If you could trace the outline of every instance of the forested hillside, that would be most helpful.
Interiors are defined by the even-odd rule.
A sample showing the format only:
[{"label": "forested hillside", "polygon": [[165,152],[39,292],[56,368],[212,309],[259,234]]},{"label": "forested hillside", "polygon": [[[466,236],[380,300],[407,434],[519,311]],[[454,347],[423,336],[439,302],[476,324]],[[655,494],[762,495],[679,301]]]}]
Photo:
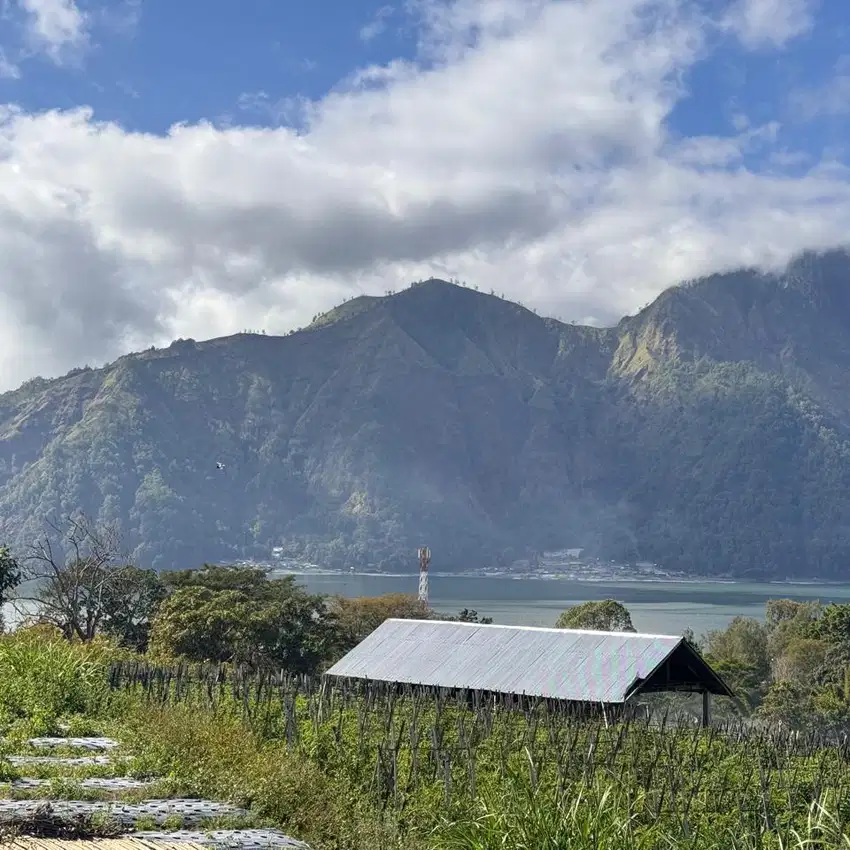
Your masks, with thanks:
[{"label": "forested hillside", "polygon": [[410,566],[417,545],[430,544],[441,569],[510,562],[536,551],[575,546],[608,558],[648,559],[703,574],[847,578],[850,553],[850,256],[837,253],[799,258],[782,276],[743,271],[692,282],[667,291],[641,313],[605,330],[560,323],[490,295],[432,279],[389,297],[354,299],[286,337],[243,334],[207,342],[177,341],[168,348],[129,355],[102,369],[76,371],[58,380],[36,380],[0,397],[0,516],[12,544],[42,530],[45,520],[81,508],[101,520],[119,520],[140,562],[159,567],[183,567],[241,555],[268,556],[272,547],[331,566]]}]

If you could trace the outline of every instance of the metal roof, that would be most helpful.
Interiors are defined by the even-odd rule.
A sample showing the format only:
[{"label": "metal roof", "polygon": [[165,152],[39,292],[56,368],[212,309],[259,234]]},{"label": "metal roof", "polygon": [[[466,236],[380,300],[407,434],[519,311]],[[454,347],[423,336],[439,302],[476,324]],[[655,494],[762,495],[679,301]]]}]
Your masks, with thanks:
[{"label": "metal roof", "polygon": [[728,689],[681,637],[643,634],[475,624],[447,621],[388,619],[326,672],[328,676],[436,687],[474,690],[596,703],[622,703],[682,646],[706,677],[706,687],[714,693],[728,693]]}]

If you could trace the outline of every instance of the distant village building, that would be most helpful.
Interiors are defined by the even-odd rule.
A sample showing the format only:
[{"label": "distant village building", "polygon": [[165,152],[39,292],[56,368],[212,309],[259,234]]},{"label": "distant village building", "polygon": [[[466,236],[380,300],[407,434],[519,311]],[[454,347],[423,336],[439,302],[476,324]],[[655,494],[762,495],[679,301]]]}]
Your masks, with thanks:
[{"label": "distant village building", "polygon": [[568,559],[573,560],[580,558],[581,554],[584,550],[583,548],[567,548],[560,550],[543,552],[543,558],[550,561],[555,561]]},{"label": "distant village building", "polygon": [[473,692],[483,697],[497,696],[513,698],[518,702],[538,698],[577,706],[624,707],[640,694],[663,691],[698,692],[703,694],[703,724],[710,722],[710,695],[734,696],[729,688],[688,641],[683,637],[516,626],[488,625],[447,621],[388,619],[325,673],[327,677],[373,683],[406,685],[428,690],[440,689],[452,692]]}]

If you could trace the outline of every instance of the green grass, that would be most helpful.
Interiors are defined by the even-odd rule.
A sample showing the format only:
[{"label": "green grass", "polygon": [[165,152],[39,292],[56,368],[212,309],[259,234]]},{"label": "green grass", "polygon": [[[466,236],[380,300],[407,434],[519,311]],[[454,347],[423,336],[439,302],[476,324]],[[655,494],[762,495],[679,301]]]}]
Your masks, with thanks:
[{"label": "green grass", "polygon": [[[65,674],[55,676],[46,709],[37,705],[37,693],[11,680],[0,691],[0,713],[8,739],[3,752],[20,751],[35,727],[55,734],[62,723],[119,739],[122,751],[108,767],[0,766],[3,780],[24,773],[52,779],[49,796],[107,800],[107,794],[82,791],[78,781],[88,776],[158,777],[155,788],[123,792],[110,798],[135,801],[146,797],[189,796],[231,802],[250,810],[250,818],[207,821],[202,829],[255,825],[274,826],[320,850],[658,850],[803,850],[850,850],[850,749],[824,740],[737,729],[705,731],[691,727],[654,727],[642,722],[612,724],[547,712],[540,706],[523,713],[481,704],[472,709],[438,699],[375,693],[369,698],[283,678],[265,682],[235,675],[222,685],[186,668],[150,678],[135,673],[108,679],[109,650],[102,647],[100,659],[86,669],[85,687]],[[75,653],[89,663],[93,649],[47,644],[46,658],[64,658],[73,670]],[[38,642],[26,637],[31,658],[38,654]]]},{"label": "green grass", "polygon": [[[125,721],[124,741],[148,770],[166,775],[181,794],[224,799],[249,807],[260,817],[311,843],[315,850],[375,847],[438,848],[542,848],[634,850],[665,847],[717,850],[732,848],[844,847],[847,817],[850,813],[850,768],[838,749],[816,744],[786,751],[768,738],[714,735],[691,729],[651,729],[639,724],[612,727],[504,712],[484,722],[469,711],[444,707],[439,717],[425,705],[377,703],[368,710],[354,704],[317,719],[317,702],[302,698],[296,710],[299,740],[286,745],[279,730],[286,720],[255,717],[254,729],[241,718],[237,703],[220,703],[215,711],[193,704],[139,706]],[[411,748],[411,725],[420,724],[421,739]]]},{"label": "green grass", "polygon": [[[14,731],[19,729],[31,735],[61,734],[57,726],[58,719],[63,716],[90,717],[99,713],[111,698],[106,675],[106,665],[123,654],[106,641],[97,641],[87,645],[67,643],[56,631],[43,628],[33,628],[0,637],[0,723]],[[80,720],[76,720],[78,727],[85,724]]]}]

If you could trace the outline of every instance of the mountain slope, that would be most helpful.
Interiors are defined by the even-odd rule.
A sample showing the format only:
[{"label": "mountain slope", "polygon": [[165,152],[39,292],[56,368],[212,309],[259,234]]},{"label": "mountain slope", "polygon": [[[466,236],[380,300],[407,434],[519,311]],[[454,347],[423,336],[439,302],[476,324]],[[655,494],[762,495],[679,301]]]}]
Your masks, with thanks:
[{"label": "mountain slope", "polygon": [[426,281],[391,297],[355,299],[318,318],[304,331],[282,337],[243,335],[201,343],[188,341],[122,358],[104,369],[78,371],[55,381],[37,380],[0,397],[0,513],[18,541],[40,530],[47,516],[82,508],[105,520],[120,520],[139,559],[164,568],[282,548],[289,554],[333,565],[409,566],[416,545],[430,544],[441,567],[457,568],[504,562],[546,549],[580,545],[603,557],[655,559],[674,567],[715,574],[841,577],[850,553],[850,302],[850,257],[837,253],[801,257],[780,277],[741,271],[672,288],[641,313],[608,330],[578,327],[539,317],[518,305],[440,281]]}]

